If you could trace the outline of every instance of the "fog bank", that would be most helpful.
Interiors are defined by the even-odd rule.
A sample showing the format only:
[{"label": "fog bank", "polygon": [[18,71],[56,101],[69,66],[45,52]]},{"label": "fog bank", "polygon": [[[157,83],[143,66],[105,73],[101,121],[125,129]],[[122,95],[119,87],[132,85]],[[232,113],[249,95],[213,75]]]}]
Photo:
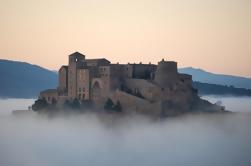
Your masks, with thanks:
[{"label": "fog bank", "polygon": [[211,102],[211,103],[215,103],[219,101],[221,102],[223,106],[225,106],[227,110],[229,110],[233,112],[251,112],[251,97],[245,96],[240,97],[232,96],[228,96],[210,95],[205,95],[207,96],[202,96],[202,98],[207,100]]},{"label": "fog bank", "polygon": [[7,99],[0,98],[0,116],[5,115],[10,115],[13,110],[27,110],[29,106],[30,106],[34,103],[35,99],[29,99],[13,98],[5,98]]},{"label": "fog bank", "polygon": [[79,116],[49,118],[33,115],[24,117],[16,116],[0,117],[0,165],[7,166],[15,166],[19,165],[32,166],[63,166],[74,165],[99,166],[103,165],[118,166],[126,166],[130,165],[141,166],[185,166],[189,165],[198,166],[251,166],[251,155],[251,115],[247,113],[236,113],[238,114],[216,115],[200,115],[186,116],[178,118],[173,118],[158,122],[154,122],[144,117],[133,117],[115,118],[111,117],[104,119],[92,114],[88,114]]}]

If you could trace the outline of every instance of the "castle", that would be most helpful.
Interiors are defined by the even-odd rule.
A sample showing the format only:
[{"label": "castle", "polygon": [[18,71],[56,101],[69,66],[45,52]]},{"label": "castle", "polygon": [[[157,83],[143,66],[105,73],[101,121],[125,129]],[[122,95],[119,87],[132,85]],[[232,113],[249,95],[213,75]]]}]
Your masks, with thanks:
[{"label": "castle", "polygon": [[192,76],[190,75],[177,73],[177,63],[173,61],[169,61],[161,60],[157,65],[149,63],[150,64],[129,64],[113,64],[108,60],[103,58],[99,59],[86,59],[85,55],[78,52],[69,55],[69,61],[68,66],[62,66],[59,70],[58,74],[59,84],[57,89],[50,89],[41,92],[39,98],[44,98],[48,103],[52,103],[53,100],[61,104],[67,100],[72,101],[77,98],[80,101],[92,101],[97,108],[102,108],[109,97],[114,103],[120,102],[124,112],[134,112],[158,115],[162,114],[169,115],[175,114],[178,112],[185,112],[199,107],[200,103],[205,103],[212,108],[218,107],[200,99],[197,94],[197,90],[192,87]]}]

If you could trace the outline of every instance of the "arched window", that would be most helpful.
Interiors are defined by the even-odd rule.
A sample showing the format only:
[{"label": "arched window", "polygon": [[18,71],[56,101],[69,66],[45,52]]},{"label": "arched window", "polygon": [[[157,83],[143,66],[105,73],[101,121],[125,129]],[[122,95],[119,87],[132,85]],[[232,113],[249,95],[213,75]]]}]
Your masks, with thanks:
[{"label": "arched window", "polygon": [[92,95],[93,99],[98,99],[99,98],[101,94],[101,90],[100,85],[98,81],[97,81],[93,84],[92,91]]}]

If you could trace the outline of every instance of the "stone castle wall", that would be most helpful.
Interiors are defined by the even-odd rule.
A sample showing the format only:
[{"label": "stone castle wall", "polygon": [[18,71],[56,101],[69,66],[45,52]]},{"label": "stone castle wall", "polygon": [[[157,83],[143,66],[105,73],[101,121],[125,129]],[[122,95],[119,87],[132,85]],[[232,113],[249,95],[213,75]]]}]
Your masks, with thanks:
[{"label": "stone castle wall", "polygon": [[124,92],[119,90],[115,90],[117,91],[114,93],[112,100],[113,98],[113,100],[115,104],[118,100],[121,104],[124,111],[125,109],[126,113],[134,113],[136,112],[142,114],[156,115],[160,115],[161,113],[161,106],[159,102],[153,103],[149,102],[149,101],[135,96]]},{"label": "stone castle wall", "polygon": [[90,98],[90,89],[89,70],[87,69],[78,69],[77,72],[77,95],[79,100],[89,100]]},{"label": "stone castle wall", "polygon": [[68,67],[66,66],[62,66],[58,72],[58,80],[59,84],[58,88],[59,92],[59,95],[67,96],[68,92],[67,93],[68,89]]}]

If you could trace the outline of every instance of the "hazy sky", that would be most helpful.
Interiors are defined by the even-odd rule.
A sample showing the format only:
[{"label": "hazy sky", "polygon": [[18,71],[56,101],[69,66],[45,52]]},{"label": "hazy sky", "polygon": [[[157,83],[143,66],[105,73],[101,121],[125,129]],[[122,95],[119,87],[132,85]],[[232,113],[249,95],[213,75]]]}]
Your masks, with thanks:
[{"label": "hazy sky", "polygon": [[67,55],[75,51],[81,52],[87,55],[87,58],[93,58],[104,57],[115,63],[140,62],[147,63],[149,62],[156,63],[163,58],[178,61],[180,67],[189,66],[202,68],[213,72],[246,76],[251,77],[251,0],[155,0],[102,0],[104,1],[93,0],[0,0],[0,58],[25,61],[30,63],[37,64],[50,69],[56,70],[63,64],[67,64]]}]

